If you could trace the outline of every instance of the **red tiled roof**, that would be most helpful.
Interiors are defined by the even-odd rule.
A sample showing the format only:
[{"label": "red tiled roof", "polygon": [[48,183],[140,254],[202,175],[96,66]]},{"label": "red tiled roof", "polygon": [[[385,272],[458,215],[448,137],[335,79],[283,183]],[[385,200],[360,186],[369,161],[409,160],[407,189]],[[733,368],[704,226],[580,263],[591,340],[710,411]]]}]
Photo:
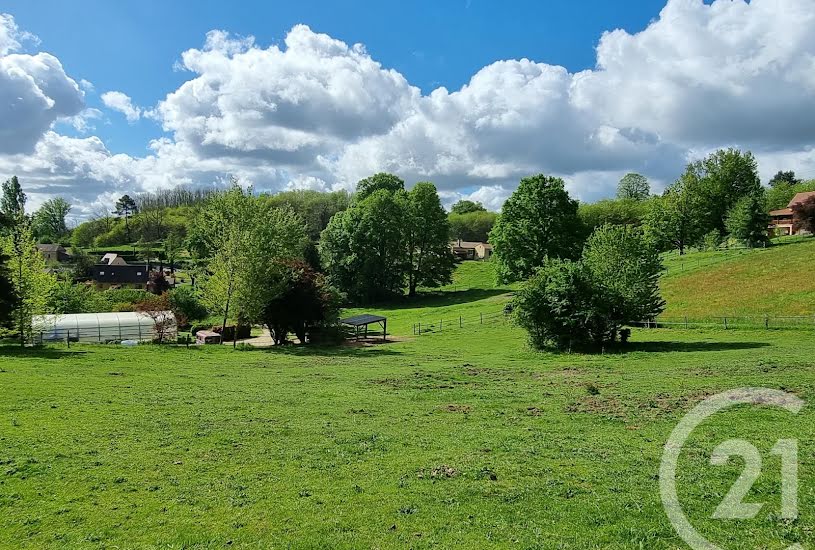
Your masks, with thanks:
[{"label": "red tiled roof", "polygon": [[815,197],[815,191],[797,193],[788,204],[788,208],[790,208],[794,205],[801,203],[812,197]]},{"label": "red tiled roof", "polygon": [[791,216],[792,214],[792,209],[790,208],[784,208],[786,209],[774,210],[769,212],[770,217],[771,216]]}]

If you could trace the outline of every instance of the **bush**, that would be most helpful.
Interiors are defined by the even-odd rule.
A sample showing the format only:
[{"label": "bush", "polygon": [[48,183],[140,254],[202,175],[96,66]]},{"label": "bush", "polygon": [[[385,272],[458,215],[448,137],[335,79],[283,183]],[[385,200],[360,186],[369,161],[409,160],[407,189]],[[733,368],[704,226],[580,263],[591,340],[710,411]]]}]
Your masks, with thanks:
[{"label": "bush", "polygon": [[209,314],[206,308],[200,300],[196,290],[191,286],[178,286],[169,293],[173,311],[182,313],[185,318],[189,321],[198,321],[206,318]]},{"label": "bush", "polygon": [[513,301],[515,321],[528,331],[531,343],[536,348],[568,349],[586,347],[598,347],[616,340],[623,325],[656,317],[665,307],[658,291],[658,277],[662,268],[658,254],[640,230],[625,226],[603,226],[594,232],[587,242],[580,261],[550,259],[524,286]]}]

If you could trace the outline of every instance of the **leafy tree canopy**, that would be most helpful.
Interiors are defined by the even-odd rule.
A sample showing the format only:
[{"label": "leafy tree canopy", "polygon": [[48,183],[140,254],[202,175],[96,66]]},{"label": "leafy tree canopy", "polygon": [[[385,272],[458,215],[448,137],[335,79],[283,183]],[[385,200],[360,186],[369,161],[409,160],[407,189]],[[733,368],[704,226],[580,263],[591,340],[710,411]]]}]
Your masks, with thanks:
[{"label": "leafy tree canopy", "polygon": [[647,199],[650,195],[650,185],[646,177],[637,173],[628,173],[618,182],[617,195],[617,199],[640,201]]},{"label": "leafy tree canopy", "polygon": [[382,172],[363,179],[358,182],[356,190],[356,197],[358,201],[363,200],[377,191],[383,190],[392,193],[404,190],[404,181],[396,175]]},{"label": "leafy tree canopy", "polygon": [[577,214],[578,203],[569,197],[562,179],[541,174],[522,179],[517,190],[508,198],[490,235],[490,241],[493,245],[499,280],[506,283],[524,279],[533,275],[538,268],[544,265],[546,258],[575,258],[579,253],[585,231]]},{"label": "leafy tree canopy", "polygon": [[475,212],[485,212],[486,210],[481,202],[476,202],[462,199],[452,205],[451,209],[451,213],[458,214],[465,214]]}]

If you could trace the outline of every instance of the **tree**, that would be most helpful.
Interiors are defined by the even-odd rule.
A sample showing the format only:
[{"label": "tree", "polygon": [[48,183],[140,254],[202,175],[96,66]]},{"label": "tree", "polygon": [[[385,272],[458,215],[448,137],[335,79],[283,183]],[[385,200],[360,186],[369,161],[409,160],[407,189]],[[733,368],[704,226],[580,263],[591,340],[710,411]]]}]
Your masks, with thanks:
[{"label": "tree", "polygon": [[652,320],[663,311],[665,304],[659,294],[659,277],[663,268],[658,251],[642,229],[629,226],[618,226],[606,225],[595,230],[586,242],[581,259],[589,274],[597,292],[602,298],[600,302],[609,332],[605,338],[614,342],[618,328],[624,325],[644,320]]},{"label": "tree", "polygon": [[7,223],[13,223],[23,218],[27,196],[23,191],[17,177],[14,176],[2,184],[2,197],[0,197],[0,210],[5,218]]},{"label": "tree", "polygon": [[125,231],[127,242],[131,242],[131,237],[129,219],[139,211],[136,202],[128,195],[123,195],[116,203],[114,213],[123,218],[125,223]]},{"label": "tree", "polygon": [[652,199],[644,200],[620,199],[606,199],[591,204],[581,203],[578,210],[578,214],[583,224],[588,232],[607,224],[641,226],[650,208]]},{"label": "tree", "polygon": [[175,264],[178,253],[182,246],[181,239],[176,232],[171,232],[164,241],[163,246],[163,255],[169,265],[170,271],[174,273],[175,269]]},{"label": "tree", "polygon": [[794,171],[778,171],[769,182],[769,186],[773,188],[780,186],[792,186],[801,183],[801,180],[796,178]]},{"label": "tree", "polygon": [[768,227],[770,220],[763,191],[759,193],[743,197],[731,208],[726,220],[726,227],[729,234],[734,238],[744,242],[751,247],[765,245],[769,242],[768,233]]},{"label": "tree", "polygon": [[147,316],[153,321],[154,325],[155,335],[154,342],[161,344],[165,341],[172,332],[180,325],[186,324],[186,319],[180,318],[178,313],[172,311],[172,306],[169,294],[166,292],[160,295],[148,295],[142,300],[136,303],[134,310]]},{"label": "tree", "polygon": [[170,285],[163,273],[155,270],[150,270],[148,277],[148,281],[146,285],[147,291],[155,295],[162,295],[170,290]]},{"label": "tree", "polygon": [[688,171],[694,171],[699,178],[699,190],[702,196],[701,204],[707,213],[704,225],[701,229],[703,234],[714,228],[723,234],[726,230],[725,223],[728,212],[743,197],[753,195],[760,192],[761,186],[756,160],[750,152],[743,153],[736,149],[731,148],[726,150],[719,150],[704,159],[689,166]]},{"label": "tree", "polygon": [[355,300],[366,303],[402,294],[406,283],[408,262],[406,240],[408,201],[404,190],[396,192],[381,188],[346,210],[335,215],[322,235],[320,243],[320,254],[325,271],[331,283]]},{"label": "tree", "polygon": [[454,257],[449,246],[450,227],[447,216],[442,206],[435,186],[427,181],[416,184],[412,190],[407,193],[407,214],[405,227],[408,258],[408,296],[415,296],[417,285],[435,287],[452,282],[452,273],[454,269]]},{"label": "tree", "polygon": [[815,197],[810,197],[802,202],[792,205],[794,226],[796,230],[803,230],[811,233],[815,233]]},{"label": "tree", "polygon": [[36,238],[40,240],[48,239],[54,242],[58,242],[65,237],[68,232],[66,221],[66,217],[71,209],[70,204],[64,199],[60,197],[47,200],[34,215],[32,229]]},{"label": "tree", "polygon": [[404,181],[397,176],[387,173],[379,173],[361,180],[357,184],[356,193],[356,197],[359,202],[363,200],[377,191],[382,190],[392,193],[404,190]]},{"label": "tree", "polygon": [[546,258],[574,258],[579,252],[584,229],[577,215],[578,203],[569,197],[564,182],[559,178],[546,176],[542,174],[522,179],[518,188],[505,203],[501,214],[490,235],[490,241],[493,246],[499,281],[506,283],[527,278],[534,274],[536,269],[543,266]]},{"label": "tree", "polygon": [[9,257],[3,254],[0,248],[0,327],[7,327],[13,322],[13,313],[17,306],[17,298],[14,288],[12,276],[8,265]]},{"label": "tree", "polygon": [[537,348],[554,347],[560,349],[591,346],[599,347],[616,340],[622,326],[641,320],[655,318],[664,309],[664,301],[659,297],[658,278],[662,267],[658,253],[641,230],[627,226],[608,226],[597,229],[589,239],[579,260],[547,259],[544,265],[519,291],[513,301],[513,312],[516,322],[528,331],[532,345]]},{"label": "tree", "polygon": [[273,208],[253,195],[251,189],[244,190],[234,181],[229,191],[211,196],[195,219],[191,228],[190,242],[194,244],[192,251],[206,262],[206,276],[202,286],[204,303],[212,311],[222,315],[224,330],[230,317],[240,321],[260,320],[266,299],[272,288],[273,261],[278,258],[301,257],[306,237],[302,221],[290,208]]},{"label": "tree", "polygon": [[487,242],[490,233],[498,217],[497,213],[480,210],[461,214],[455,213],[449,213],[448,218],[451,232],[450,235],[453,240],[458,240],[480,242]]},{"label": "tree", "polygon": [[704,198],[700,190],[700,179],[693,166],[689,166],[685,173],[659,197],[652,200],[644,221],[646,231],[656,245],[663,249],[676,248],[682,256],[687,247],[698,242],[705,232],[708,213],[704,207]]},{"label": "tree", "polygon": [[56,281],[55,276],[46,270],[45,261],[36,246],[36,242],[31,231],[29,220],[25,217],[24,212],[18,212],[18,217],[14,224],[10,234],[2,238],[2,253],[8,257],[8,267],[16,299],[15,318],[22,347],[31,335],[32,329],[32,315],[44,313],[50,292]]},{"label": "tree", "polygon": [[173,289],[169,292],[171,309],[179,316],[179,314],[185,318],[187,322],[203,320],[208,316],[209,312],[202,302],[199,294],[196,289],[191,286],[188,285],[184,286],[179,286]]},{"label": "tree", "polygon": [[451,213],[456,214],[466,214],[476,212],[486,212],[486,207],[485,209],[481,202],[476,202],[462,199],[452,205],[451,209]]},{"label": "tree", "polygon": [[326,193],[313,190],[295,190],[282,192],[266,197],[270,205],[277,208],[282,207],[289,207],[303,219],[306,225],[309,238],[315,241],[319,240],[321,232],[326,228],[333,215],[348,208],[351,202],[350,195],[345,191]]},{"label": "tree", "polygon": [[640,201],[647,199],[650,195],[650,186],[646,177],[636,173],[628,173],[618,182],[617,195],[617,199]]},{"label": "tree", "polygon": [[263,314],[264,323],[268,327],[276,345],[284,344],[289,333],[296,334],[301,344],[305,344],[310,333],[313,329],[334,324],[338,319],[341,297],[338,291],[329,285],[325,277],[317,273],[305,262],[298,260],[276,260],[275,290],[264,305]]}]

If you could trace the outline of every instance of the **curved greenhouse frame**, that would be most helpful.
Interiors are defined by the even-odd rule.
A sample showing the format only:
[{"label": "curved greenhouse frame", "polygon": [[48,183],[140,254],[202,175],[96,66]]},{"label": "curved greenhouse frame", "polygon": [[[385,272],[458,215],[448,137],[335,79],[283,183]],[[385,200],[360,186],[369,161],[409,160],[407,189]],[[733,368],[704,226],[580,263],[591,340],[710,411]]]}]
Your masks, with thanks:
[{"label": "curved greenhouse frame", "polygon": [[177,336],[177,325],[173,313],[168,310],[150,315],[138,312],[97,313],[42,315],[34,316],[32,320],[34,342],[60,341],[94,342],[98,343],[115,342],[127,340],[150,341],[156,338],[156,321],[162,322],[169,321],[169,330],[165,331],[164,338],[173,339]]}]

